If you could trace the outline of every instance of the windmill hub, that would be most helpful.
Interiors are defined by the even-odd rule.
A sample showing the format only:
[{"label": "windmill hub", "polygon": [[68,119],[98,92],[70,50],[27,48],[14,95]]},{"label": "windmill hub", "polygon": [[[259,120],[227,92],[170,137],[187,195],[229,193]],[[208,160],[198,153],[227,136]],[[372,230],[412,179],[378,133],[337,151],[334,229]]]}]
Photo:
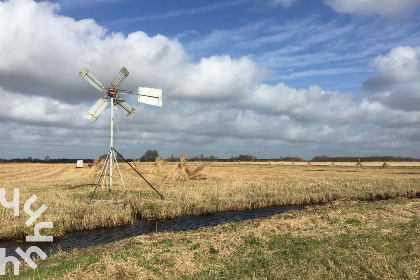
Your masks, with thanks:
[{"label": "windmill hub", "polygon": [[113,97],[115,98],[117,93],[117,89],[115,88],[110,88],[108,91],[108,95],[109,97]]}]

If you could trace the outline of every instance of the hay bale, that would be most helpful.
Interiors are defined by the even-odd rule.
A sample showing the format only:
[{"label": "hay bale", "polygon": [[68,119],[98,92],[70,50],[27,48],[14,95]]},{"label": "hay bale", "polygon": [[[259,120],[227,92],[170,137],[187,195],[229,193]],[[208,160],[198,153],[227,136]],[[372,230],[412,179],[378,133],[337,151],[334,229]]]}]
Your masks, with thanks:
[{"label": "hay bale", "polygon": [[356,164],[355,166],[356,168],[360,168],[364,167],[364,166],[360,160],[359,158],[359,160]]},{"label": "hay bale", "polygon": [[385,161],[381,167],[382,168],[390,168],[391,166]]},{"label": "hay bale", "polygon": [[155,161],[152,166],[148,171],[153,174],[159,174],[163,173],[164,167],[166,165],[167,161],[158,157],[156,157]]},{"label": "hay bale", "polygon": [[200,172],[203,171],[206,166],[205,164],[200,164],[194,168],[189,167],[186,158],[182,155],[181,154],[180,159],[169,178],[170,179],[178,181],[183,181],[194,180],[205,179],[205,176]]},{"label": "hay bale", "polygon": [[187,175],[186,168],[186,160],[184,156],[182,155],[181,154],[180,159],[173,171],[170,177],[170,179],[178,181],[185,181],[189,180],[188,173]]},{"label": "hay bale", "polygon": [[188,175],[190,180],[202,180],[206,178],[203,174],[199,173],[202,171],[203,171],[206,166],[205,164],[201,164],[197,166],[194,169],[190,168],[187,167],[186,171]]}]

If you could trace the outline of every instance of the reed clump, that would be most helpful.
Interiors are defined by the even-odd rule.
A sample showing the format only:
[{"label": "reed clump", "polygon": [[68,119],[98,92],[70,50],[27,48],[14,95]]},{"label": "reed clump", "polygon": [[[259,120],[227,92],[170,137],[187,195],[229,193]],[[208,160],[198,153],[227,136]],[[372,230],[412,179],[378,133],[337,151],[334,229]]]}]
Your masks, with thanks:
[{"label": "reed clump", "polygon": [[181,155],[179,159],[179,161],[173,170],[169,177],[170,180],[179,181],[199,180],[203,180],[206,178],[202,171],[205,169],[206,165],[204,164],[198,164],[197,166],[193,167],[189,165],[185,157],[186,156]]},{"label": "reed clump", "polygon": [[382,168],[390,168],[391,166],[385,161],[381,167]]},{"label": "reed clump", "polygon": [[158,157],[156,157],[155,161],[152,166],[148,171],[149,173],[154,174],[162,174],[164,170],[164,167],[167,163],[167,161]]},{"label": "reed clump", "polygon": [[362,162],[359,160],[361,159],[359,159],[355,166],[357,168],[363,168],[364,166]]}]

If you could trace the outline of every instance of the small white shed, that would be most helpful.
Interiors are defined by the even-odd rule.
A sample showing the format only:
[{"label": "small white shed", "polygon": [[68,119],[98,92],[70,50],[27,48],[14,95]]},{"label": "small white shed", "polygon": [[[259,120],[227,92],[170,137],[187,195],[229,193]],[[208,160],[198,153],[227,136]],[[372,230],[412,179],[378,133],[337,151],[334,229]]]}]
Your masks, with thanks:
[{"label": "small white shed", "polygon": [[83,168],[83,160],[77,160],[77,162],[76,167],[79,168]]}]

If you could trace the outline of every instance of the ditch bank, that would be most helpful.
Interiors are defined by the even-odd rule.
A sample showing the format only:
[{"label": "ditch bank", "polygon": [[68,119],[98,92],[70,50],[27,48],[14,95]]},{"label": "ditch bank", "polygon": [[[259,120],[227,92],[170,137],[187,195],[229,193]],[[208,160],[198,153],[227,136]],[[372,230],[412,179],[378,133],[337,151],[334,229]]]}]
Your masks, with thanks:
[{"label": "ditch bank", "polygon": [[[19,246],[25,252],[30,246],[36,246],[40,248],[48,255],[52,255],[60,251],[68,252],[77,249],[82,249],[93,246],[99,246],[141,235],[159,232],[176,232],[192,230],[196,230],[205,227],[210,227],[226,223],[239,222],[252,219],[267,217],[294,210],[303,210],[306,206],[321,205],[326,204],[309,200],[307,204],[299,205],[280,206],[272,207],[220,212],[212,214],[200,215],[187,215],[172,219],[165,219],[161,220],[153,219],[141,219],[143,218],[136,219],[132,225],[71,232],[61,237],[54,237],[54,242],[31,242],[17,241],[13,240],[0,242],[0,248],[6,248],[6,256],[14,256],[19,257],[15,251]],[[391,195],[374,195],[369,199],[360,201],[365,201],[372,202],[397,198]],[[405,198],[411,199],[416,198],[420,198],[420,192],[415,192]],[[327,203],[337,200],[336,199],[326,202]]]},{"label": "ditch bank", "polygon": [[239,222],[246,220],[272,216],[277,214],[295,210],[303,210],[306,206],[292,206],[274,207],[258,209],[235,211],[212,214],[204,216],[185,216],[169,220],[147,220],[137,219],[131,226],[123,226],[111,228],[106,228],[84,231],[70,233],[60,238],[54,238],[54,242],[36,242],[38,243],[9,241],[0,243],[0,248],[6,248],[6,256],[18,256],[15,252],[16,248],[20,247],[23,251],[32,246],[37,246],[43,250],[47,255],[52,255],[59,251],[63,251],[67,252],[76,249],[81,249],[93,246],[99,246],[141,235],[159,232],[176,232],[194,230],[205,227],[210,227],[225,223]]}]

